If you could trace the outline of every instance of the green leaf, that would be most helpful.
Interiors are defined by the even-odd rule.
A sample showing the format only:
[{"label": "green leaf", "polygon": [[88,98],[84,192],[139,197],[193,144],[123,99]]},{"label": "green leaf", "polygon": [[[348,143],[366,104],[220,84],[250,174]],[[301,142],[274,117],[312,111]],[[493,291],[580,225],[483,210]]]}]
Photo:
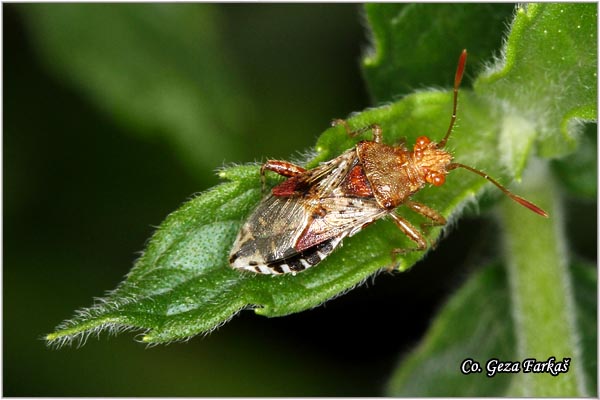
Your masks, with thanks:
[{"label": "green leaf", "polygon": [[[179,340],[214,329],[242,308],[255,308],[257,313],[268,316],[280,316],[308,309],[350,289],[381,269],[392,264],[391,249],[415,247],[389,220],[381,220],[344,242],[344,246],[317,266],[295,276],[261,276],[240,273],[228,267],[227,257],[237,231],[261,197],[257,165],[225,169],[220,176],[230,180],[192,200],[168,217],[150,241],[147,249],[124,282],[103,300],[58,327],[56,332],[46,336],[49,341],[60,343],[102,328],[130,327],[146,331],[143,341],[153,343]],[[522,101],[509,92],[505,101],[497,97],[503,86],[524,79],[540,84],[541,76],[535,69],[524,69],[529,75],[523,77],[518,63],[506,63],[502,78],[489,77],[480,81],[475,92],[461,91],[459,119],[449,145],[457,160],[483,170],[505,183],[519,175],[531,153],[536,135],[535,123],[515,114],[501,112],[498,108],[500,104]],[[382,128],[386,143],[396,143],[403,137],[411,145],[419,135],[428,134],[437,142],[446,132],[451,112],[452,92],[428,91],[412,94],[395,103],[362,112],[349,119],[350,126],[358,128],[377,122]],[[453,171],[442,188],[426,188],[414,196],[414,200],[427,204],[452,220],[480,193],[487,181],[467,171]],[[338,155],[362,138],[349,138],[342,127],[328,129],[317,141],[315,158],[308,163],[309,168]],[[595,53],[588,50],[595,46],[595,38],[588,35],[583,38],[589,46],[579,46],[580,54],[561,64],[574,80],[595,62]],[[555,92],[540,102],[552,102],[552,109],[564,118],[584,115],[573,111],[573,102],[558,101],[571,92],[570,85],[550,85]],[[411,252],[398,258],[400,271],[406,270],[423,256],[423,252]],[[400,207],[398,212],[417,226],[426,221]],[[580,95],[582,104],[596,103],[590,91]],[[510,147],[516,150],[505,156],[503,145],[507,137],[511,138]],[[440,233],[440,228],[435,228],[426,236],[433,243]],[[560,10],[547,6],[555,17],[560,20]],[[449,87],[454,74],[454,69],[446,72]],[[511,35],[508,48],[521,37]],[[536,9],[544,15],[545,4]],[[546,134],[561,135],[557,129]],[[521,35],[527,33],[526,26],[521,28]],[[589,11],[584,4],[578,11]]]},{"label": "green leaf", "polygon": [[[523,164],[529,152],[528,147],[520,147],[520,143],[512,140],[517,136],[527,135],[538,136],[540,141],[539,154],[544,157],[559,157],[572,152],[576,146],[581,120],[596,120],[597,97],[597,7],[594,3],[534,3],[518,9],[506,46],[503,50],[504,57],[475,82],[475,91],[486,99],[494,103],[494,108],[503,113],[505,126],[500,139],[503,157],[516,164]],[[512,129],[517,126],[522,129]]]},{"label": "green leaf", "polygon": [[370,3],[365,5],[366,14],[372,31],[372,53],[363,59],[363,68],[370,92],[377,103],[390,101],[417,88],[448,85],[448,72],[454,70],[457,55],[466,47],[471,53],[467,67],[466,80],[470,79],[471,71],[476,71],[500,49],[502,37],[499,33],[503,32],[514,10],[514,4],[391,4]]},{"label": "green leaf", "polygon": [[[150,241],[147,249],[127,278],[114,292],[91,308],[81,311],[78,316],[58,327],[57,332],[47,336],[50,341],[68,340],[91,330],[121,327],[134,327],[149,330],[143,340],[149,342],[164,342],[183,339],[198,333],[208,331],[221,324],[242,308],[255,305],[257,313],[269,316],[285,315],[311,308],[351,288],[382,268],[392,264],[391,250],[398,247],[415,247],[390,221],[381,221],[365,229],[362,234],[344,241],[344,246],[317,266],[297,275],[273,277],[239,273],[228,266],[227,257],[238,229],[245,218],[261,197],[258,165],[229,168],[221,172],[222,177],[231,180],[190,201],[168,217]],[[378,121],[384,129],[386,140],[393,142],[404,136],[414,142],[414,131],[443,131],[450,106],[450,95],[446,93],[420,93],[390,106],[365,112],[349,120],[356,126],[364,126],[369,121]],[[429,190],[415,197],[427,196],[427,202],[447,215],[461,202],[473,196],[485,183],[481,178],[466,175],[457,179],[449,178],[450,183],[440,190]],[[317,157],[310,164],[333,157],[350,147],[357,139],[350,139],[342,127],[327,130],[317,143]],[[468,158],[482,148],[494,149],[494,140],[490,135],[487,140],[481,140],[476,147],[470,146],[465,138],[457,138],[456,143],[464,144],[463,154]],[[400,259],[400,270],[405,270],[423,255],[413,251]],[[479,131],[476,118],[470,118],[472,130]],[[416,224],[425,221],[413,215],[405,214]],[[432,242],[439,232],[439,227],[430,233],[429,237]]]},{"label": "green leaf", "polygon": [[218,29],[219,16],[215,8],[208,4],[182,4],[172,7],[161,4],[73,4],[27,4],[20,7],[39,53],[59,78],[71,84],[109,115],[127,126],[127,130],[142,135],[160,135],[168,140],[194,170],[204,171],[222,162],[226,155],[221,149],[228,149],[229,157],[235,149],[236,132],[240,132],[248,102],[233,66],[228,60]]},{"label": "green leaf", "polygon": [[[506,269],[499,265],[493,265],[480,270],[454,295],[439,313],[421,344],[404,359],[389,381],[387,395],[397,397],[407,396],[440,397],[464,397],[506,396],[508,387],[520,374],[498,374],[491,378],[486,375],[486,362],[494,357],[502,361],[523,361],[517,357],[515,326],[511,309],[510,293]],[[596,311],[596,287],[597,281],[593,266],[574,262],[570,267],[577,308],[577,327],[581,335],[588,393],[596,393],[595,377],[596,371],[595,356],[597,352]],[[466,375],[461,373],[460,366],[467,357],[479,362],[483,372]],[[548,354],[544,361],[554,354]]]}]

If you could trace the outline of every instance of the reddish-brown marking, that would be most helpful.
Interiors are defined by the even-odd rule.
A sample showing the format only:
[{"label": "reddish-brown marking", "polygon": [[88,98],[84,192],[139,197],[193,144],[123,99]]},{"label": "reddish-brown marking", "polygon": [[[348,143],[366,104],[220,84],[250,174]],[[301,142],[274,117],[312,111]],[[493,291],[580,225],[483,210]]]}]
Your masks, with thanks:
[{"label": "reddish-brown marking", "polygon": [[303,251],[325,241],[333,236],[331,231],[324,231],[318,228],[316,224],[312,223],[316,220],[324,218],[328,212],[320,206],[317,206],[312,212],[309,222],[303,231],[295,245],[296,250]]},{"label": "reddish-brown marking", "polygon": [[373,192],[371,186],[367,178],[361,165],[355,165],[350,172],[342,184],[343,190],[344,188],[344,193],[351,197],[373,197]]},{"label": "reddish-brown marking", "polygon": [[[332,232],[326,231],[319,231],[315,229],[315,225],[311,223],[314,218],[307,225],[303,231],[294,247],[298,251],[303,251],[318,244],[323,242],[328,239],[332,237]],[[320,216],[312,216],[318,218]]]},{"label": "reddish-brown marking", "polygon": [[[301,175],[306,172],[306,169],[286,161],[268,160],[261,168],[260,172],[261,176],[261,181],[264,189],[265,182],[264,171],[267,170],[274,172],[280,175],[293,178]],[[297,192],[298,186],[298,179],[291,181],[289,180],[284,182],[273,190],[273,194],[277,196],[290,196]]]},{"label": "reddish-brown marking", "polygon": [[466,49],[463,49],[459,58],[459,60],[456,73],[455,74],[454,89],[455,87],[457,91],[461,83],[465,68],[466,63],[467,53]]},{"label": "reddish-brown marking", "polygon": [[297,194],[302,193],[302,180],[299,176],[294,176],[281,183],[273,188],[272,192],[274,196],[283,197],[288,197]]}]

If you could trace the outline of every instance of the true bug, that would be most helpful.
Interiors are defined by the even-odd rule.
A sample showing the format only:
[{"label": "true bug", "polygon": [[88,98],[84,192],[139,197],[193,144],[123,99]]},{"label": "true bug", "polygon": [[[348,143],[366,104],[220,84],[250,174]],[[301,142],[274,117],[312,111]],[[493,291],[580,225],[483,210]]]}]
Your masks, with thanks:
[{"label": "true bug", "polygon": [[309,170],[285,161],[268,160],[261,168],[261,180],[264,186],[265,169],[289,178],[273,188],[271,192],[259,205],[242,227],[232,248],[229,260],[233,268],[264,274],[295,273],[315,265],[331,253],[345,238],[353,235],[369,224],[386,215],[417,245],[413,249],[393,249],[393,255],[415,250],[425,250],[428,244],[422,233],[407,220],[394,213],[395,208],[404,205],[429,219],[429,226],[444,225],[447,221],[441,214],[426,205],[410,200],[411,196],[428,184],[439,186],[443,184],[447,173],[455,168],[464,168],[487,179],[512,199],[546,218],[547,213],[532,203],[512,193],[486,174],[469,166],[452,161],[452,155],[444,149],[456,121],[458,91],[465,67],[467,53],[464,49],[459,59],[454,81],[453,110],[448,130],[440,143],[435,143],[424,135],[417,139],[412,151],[402,143],[397,146],[382,144],[382,129],[377,123],[353,132],[344,120],[336,120],[331,124],[344,126],[350,137],[370,130],[373,135],[372,140],[364,140],[338,157]]}]

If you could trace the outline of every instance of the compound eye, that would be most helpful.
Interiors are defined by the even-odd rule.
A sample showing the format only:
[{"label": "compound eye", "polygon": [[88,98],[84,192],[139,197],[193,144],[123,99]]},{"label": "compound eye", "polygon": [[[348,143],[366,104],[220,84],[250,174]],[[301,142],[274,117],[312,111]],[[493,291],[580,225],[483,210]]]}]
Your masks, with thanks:
[{"label": "compound eye", "polygon": [[440,186],[444,184],[445,182],[445,175],[441,174],[434,174],[433,178],[433,182],[432,182],[434,186]]},{"label": "compound eye", "polygon": [[430,139],[426,136],[421,136],[419,137],[418,137],[415,143],[415,148],[419,148],[421,149],[427,147],[427,146],[430,142]]},{"label": "compound eye", "polygon": [[445,175],[439,173],[433,172],[429,174],[428,175],[426,179],[427,182],[434,185],[434,186],[438,187],[444,184],[445,182]]}]

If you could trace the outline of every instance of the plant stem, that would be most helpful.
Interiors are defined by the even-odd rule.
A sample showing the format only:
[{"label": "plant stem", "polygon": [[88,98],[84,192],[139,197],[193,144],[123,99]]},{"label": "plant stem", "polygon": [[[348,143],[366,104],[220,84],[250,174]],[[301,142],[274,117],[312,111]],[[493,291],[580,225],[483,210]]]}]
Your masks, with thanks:
[{"label": "plant stem", "polygon": [[[505,201],[501,208],[505,249],[507,254],[509,281],[517,341],[517,360],[521,362],[522,372],[515,376],[508,395],[518,396],[543,397],[547,396],[574,397],[586,395],[576,321],[576,312],[569,270],[561,198],[552,180],[547,163],[532,159],[532,164],[524,178],[527,183],[518,190],[520,194],[544,208],[551,214],[547,220],[509,201]],[[540,362],[546,362],[552,356],[557,364],[565,358],[570,358],[568,372],[553,376],[549,373],[523,373],[523,360],[533,358]]]}]

